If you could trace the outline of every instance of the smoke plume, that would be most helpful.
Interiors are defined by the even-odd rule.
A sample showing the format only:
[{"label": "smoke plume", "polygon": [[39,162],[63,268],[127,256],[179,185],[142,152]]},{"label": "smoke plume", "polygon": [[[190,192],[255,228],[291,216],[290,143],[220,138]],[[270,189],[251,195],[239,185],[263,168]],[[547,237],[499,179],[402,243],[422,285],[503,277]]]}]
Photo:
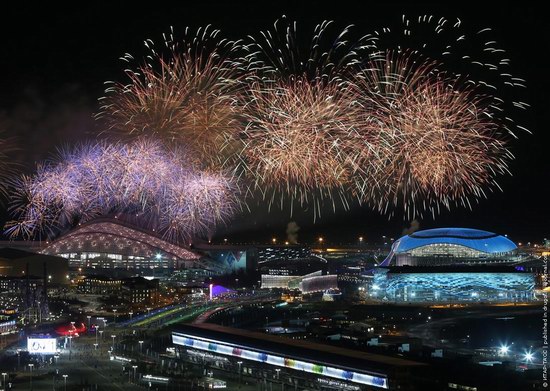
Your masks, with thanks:
[{"label": "smoke plume", "polygon": [[291,244],[297,244],[298,232],[300,229],[296,222],[292,221],[288,223],[286,231],[287,237],[288,242]]},{"label": "smoke plume", "polygon": [[420,225],[419,221],[415,219],[416,220],[411,221],[410,226],[407,228],[403,229],[402,233],[403,237],[405,235],[409,235],[419,230],[420,226]]}]

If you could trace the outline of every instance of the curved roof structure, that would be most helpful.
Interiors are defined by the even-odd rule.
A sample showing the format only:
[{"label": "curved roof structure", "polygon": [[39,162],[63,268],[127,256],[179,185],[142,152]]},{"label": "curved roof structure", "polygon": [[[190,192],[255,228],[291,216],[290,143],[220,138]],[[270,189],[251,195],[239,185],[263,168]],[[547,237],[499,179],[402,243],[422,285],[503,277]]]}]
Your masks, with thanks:
[{"label": "curved roof structure", "polygon": [[171,243],[157,236],[153,233],[140,230],[117,220],[94,220],[67,233],[47,246],[42,252],[46,254],[61,254],[83,252],[110,253],[130,256],[153,257],[160,252],[167,258],[176,259],[193,260],[200,259],[199,255],[183,247]]},{"label": "curved roof structure", "polygon": [[503,236],[489,232],[480,230],[465,228],[438,228],[428,230],[418,231],[412,234],[404,236],[397,240],[392,247],[392,253],[402,253],[423,246],[435,244],[452,244],[467,247],[481,252],[490,254],[495,253],[506,253],[516,250],[517,246],[510,240]]}]

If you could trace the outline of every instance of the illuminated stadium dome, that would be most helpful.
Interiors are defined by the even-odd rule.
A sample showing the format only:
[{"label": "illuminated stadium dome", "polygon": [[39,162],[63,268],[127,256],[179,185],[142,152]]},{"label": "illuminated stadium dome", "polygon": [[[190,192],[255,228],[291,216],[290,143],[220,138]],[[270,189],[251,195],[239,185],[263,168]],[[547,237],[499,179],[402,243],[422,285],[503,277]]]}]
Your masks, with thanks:
[{"label": "illuminated stadium dome", "polygon": [[439,228],[420,231],[401,237],[393,245],[390,253],[381,266],[393,265],[398,266],[438,266],[468,264],[508,263],[516,261],[517,246],[511,241],[505,237],[494,233],[480,230],[464,228]]},{"label": "illuminated stadium dome", "polygon": [[150,232],[143,231],[137,228],[131,227],[120,221],[106,220],[95,220],[71,231],[48,245],[41,253],[60,256],[69,260],[69,265],[73,267],[106,268],[138,269],[147,268],[155,268],[178,269],[184,267],[193,267],[201,256],[183,247],[172,244]]}]

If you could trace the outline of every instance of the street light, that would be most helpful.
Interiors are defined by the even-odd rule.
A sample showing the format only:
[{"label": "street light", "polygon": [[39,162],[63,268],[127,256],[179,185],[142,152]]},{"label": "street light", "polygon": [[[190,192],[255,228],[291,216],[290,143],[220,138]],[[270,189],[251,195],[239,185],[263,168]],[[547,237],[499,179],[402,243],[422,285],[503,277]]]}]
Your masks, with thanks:
[{"label": "street light", "polygon": [[116,316],[117,310],[115,309],[113,309],[114,317],[114,323],[116,327]]},{"label": "street light", "polygon": [[66,391],[67,385],[67,379],[68,375],[66,374],[61,375],[63,376],[64,380],[64,390]]},{"label": "street light", "polygon": [[139,340],[138,342],[140,346],[140,353],[142,353],[142,346],[144,342],[143,340]]},{"label": "street light", "polygon": [[132,366],[134,374],[133,379],[134,377],[134,382],[136,382],[136,373],[137,365],[134,365]]},{"label": "street light", "polygon": [[505,345],[501,345],[503,346],[500,346],[499,350],[499,354],[502,355],[507,355],[509,351],[509,346]]},{"label": "street light", "polygon": [[113,340],[112,345],[112,349],[114,353],[115,347],[115,341],[116,335],[112,334],[114,335],[111,335],[111,336]]},{"label": "street light", "polygon": [[3,379],[2,386],[3,386],[5,390],[6,386],[5,388],[6,383],[6,379],[7,373],[5,372],[2,373]]},{"label": "street light", "polygon": [[130,320],[132,320],[133,312],[131,311],[129,312],[130,318]]},{"label": "street light", "polygon": [[88,331],[90,328],[90,324],[91,316],[89,315],[87,315],[88,325]]},{"label": "street light", "polygon": [[532,362],[534,358],[534,354],[530,351],[528,351],[523,355],[523,359],[528,363],[530,363]]},{"label": "street light", "polygon": [[241,381],[242,377],[241,366],[243,362],[242,361],[238,361],[237,363],[239,366],[239,389],[241,386]]},{"label": "street light", "polygon": [[30,369],[30,390],[32,390],[32,369],[34,366],[34,364],[33,363],[29,363],[28,365]]}]

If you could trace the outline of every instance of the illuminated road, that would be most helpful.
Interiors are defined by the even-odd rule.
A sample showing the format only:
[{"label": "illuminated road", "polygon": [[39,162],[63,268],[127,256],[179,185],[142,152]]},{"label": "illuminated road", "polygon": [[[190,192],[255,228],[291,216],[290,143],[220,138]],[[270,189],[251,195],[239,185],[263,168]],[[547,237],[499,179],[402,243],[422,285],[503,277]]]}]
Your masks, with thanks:
[{"label": "illuminated road", "polygon": [[116,324],[115,328],[160,328],[182,322],[190,322],[199,316],[203,321],[209,317],[202,314],[210,314],[219,308],[221,309],[234,306],[274,299],[269,292],[257,292],[253,295],[244,295],[207,302],[202,301],[189,303],[178,304],[154,310],[147,314],[140,315],[139,317]]},{"label": "illuminated road", "polygon": [[[143,381],[142,376],[149,374],[155,375],[161,371],[158,349],[163,345],[158,342],[165,338],[162,328],[179,323],[204,322],[217,311],[249,303],[260,302],[273,299],[269,293],[243,294],[243,295],[196,305],[179,305],[160,309],[125,322],[110,325],[99,334],[92,333],[72,339],[72,347],[61,350],[57,360],[47,357],[33,356],[32,379],[27,357],[21,361],[20,370],[16,370],[17,360],[11,359],[12,364],[2,369],[8,372],[12,389],[29,390],[32,382],[32,390],[65,390],[65,381],[67,390],[91,391],[100,390],[133,390],[149,388],[148,382]],[[170,390],[198,390],[197,385],[192,386],[189,379],[184,378],[172,379],[169,384],[151,384],[151,389]],[[257,390],[257,383],[244,377],[240,388],[233,373],[216,373],[219,377],[227,381],[228,389]],[[16,348],[26,349],[22,338],[18,345],[13,345],[3,353],[14,358]],[[127,361],[111,360],[109,351],[114,344],[116,356],[123,355]],[[95,350],[96,337],[99,345]],[[196,379],[202,375],[194,374]],[[247,379],[251,384],[246,385]]]}]

